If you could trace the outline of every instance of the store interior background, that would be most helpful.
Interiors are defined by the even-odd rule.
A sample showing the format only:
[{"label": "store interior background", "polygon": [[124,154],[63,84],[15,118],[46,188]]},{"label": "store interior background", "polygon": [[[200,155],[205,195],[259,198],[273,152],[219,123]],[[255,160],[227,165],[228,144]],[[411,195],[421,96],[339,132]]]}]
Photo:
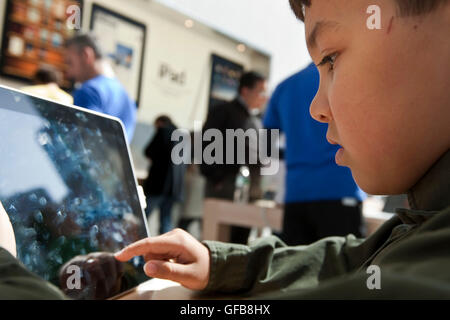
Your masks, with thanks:
[{"label": "store interior background", "polygon": [[[97,4],[147,25],[147,36],[143,68],[137,131],[131,146],[138,178],[145,177],[148,163],[142,155],[142,149],[151,137],[153,122],[158,115],[168,114],[178,126],[192,130],[196,121],[204,121],[207,113],[211,68],[211,54],[217,54],[242,65],[248,70],[256,70],[269,77],[269,93],[283,79],[306,65],[310,60],[302,37],[304,38],[303,26],[297,22],[289,7],[288,1],[259,0],[256,5],[254,0],[187,0],[181,1],[157,0],[84,0],[83,9],[82,30],[88,32],[92,5]],[[186,80],[183,86],[173,82],[167,78],[161,79],[158,74],[162,63],[168,65],[173,72],[186,74]],[[0,75],[0,83],[17,89],[27,84]],[[0,5],[0,36],[4,25],[6,1],[1,0]],[[192,20],[195,24],[190,28],[185,26],[186,20]],[[246,48],[244,53],[237,50],[239,44],[244,44]]]},{"label": "store interior background", "polygon": [[[142,180],[146,177],[149,163],[143,155],[143,149],[152,137],[154,119],[161,114],[169,115],[178,127],[193,130],[195,121],[204,122],[208,109],[211,69],[211,55],[216,54],[244,66],[245,70],[255,70],[267,76],[269,94],[273,91],[277,84],[290,75],[306,66],[311,60],[305,44],[304,26],[296,20],[290,9],[288,1],[256,0],[90,0],[84,0],[83,5],[82,31],[88,31],[93,3],[147,25],[147,30],[137,127],[131,147],[137,177]],[[159,71],[162,64],[166,64],[174,73],[185,73],[186,81],[182,85],[167,78],[159,78]],[[16,88],[29,84],[0,75],[0,84]],[[3,33],[6,6],[6,1],[0,0],[0,37]],[[150,223],[152,234],[158,229],[157,215],[153,214]],[[192,27],[185,26],[188,19],[194,23]],[[243,43],[246,51],[239,50]],[[281,189],[284,182],[278,181]],[[283,167],[280,176],[284,174]],[[174,212],[175,220],[178,215]]]}]

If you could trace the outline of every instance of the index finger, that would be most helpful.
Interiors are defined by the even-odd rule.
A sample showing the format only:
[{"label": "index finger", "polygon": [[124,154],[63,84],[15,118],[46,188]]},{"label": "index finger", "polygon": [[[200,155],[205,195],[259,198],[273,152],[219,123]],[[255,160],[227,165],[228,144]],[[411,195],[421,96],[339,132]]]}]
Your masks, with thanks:
[{"label": "index finger", "polygon": [[134,257],[149,254],[159,254],[170,255],[174,250],[179,249],[180,245],[179,241],[175,239],[165,235],[158,237],[154,238],[150,238],[144,239],[130,245],[119,252],[115,254],[115,258],[120,261],[124,262],[128,261]]}]

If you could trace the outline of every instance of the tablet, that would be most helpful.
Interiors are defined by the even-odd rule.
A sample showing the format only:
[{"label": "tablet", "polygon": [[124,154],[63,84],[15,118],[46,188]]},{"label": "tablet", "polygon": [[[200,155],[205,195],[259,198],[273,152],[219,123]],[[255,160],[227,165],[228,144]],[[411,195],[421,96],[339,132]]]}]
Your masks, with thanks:
[{"label": "tablet", "polygon": [[[62,265],[76,256],[96,252],[116,252],[128,245],[149,236],[146,218],[141,206],[131,158],[122,123],[117,119],[84,109],[45,100],[0,86],[0,200],[8,213],[16,236],[18,259],[31,271],[58,286],[58,274]],[[135,258],[126,265],[126,278],[130,288],[148,279],[143,272],[143,258]]]}]

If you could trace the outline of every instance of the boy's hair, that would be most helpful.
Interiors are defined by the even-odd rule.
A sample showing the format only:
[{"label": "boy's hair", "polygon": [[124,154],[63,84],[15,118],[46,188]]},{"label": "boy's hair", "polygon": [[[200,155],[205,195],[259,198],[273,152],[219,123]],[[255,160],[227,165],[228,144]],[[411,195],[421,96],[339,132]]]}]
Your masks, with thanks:
[{"label": "boy's hair", "polygon": [[243,74],[240,79],[239,91],[237,92],[241,93],[243,88],[247,88],[252,89],[256,86],[258,82],[264,81],[266,80],[264,76],[256,72],[252,71]]},{"label": "boy's hair", "polygon": [[90,48],[94,51],[96,59],[98,60],[103,58],[103,54],[101,49],[96,38],[93,34],[79,34],[81,35],[77,35],[70,39],[65,42],[65,48],[74,47],[79,51],[81,52],[84,48],[88,47]]},{"label": "boy's hair", "polygon": [[[398,13],[399,16],[403,16],[420,15],[430,13],[441,5],[448,2],[448,0],[392,0],[397,3],[399,12]],[[289,0],[291,7],[298,19],[304,21],[304,6],[310,6],[312,0]]]}]

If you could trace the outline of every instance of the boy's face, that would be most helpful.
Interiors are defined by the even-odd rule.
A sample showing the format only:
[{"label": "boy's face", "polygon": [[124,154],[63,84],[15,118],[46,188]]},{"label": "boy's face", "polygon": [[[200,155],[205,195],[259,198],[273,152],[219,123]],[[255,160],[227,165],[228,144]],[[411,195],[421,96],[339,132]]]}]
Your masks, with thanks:
[{"label": "boy's face", "polygon": [[450,67],[450,5],[424,16],[408,17],[397,17],[397,8],[394,0],[375,1],[381,10],[381,29],[369,30],[366,22],[371,16],[366,9],[375,2],[368,0],[312,0],[311,6],[306,8],[305,17],[306,36],[310,53],[315,63],[319,64],[327,56],[326,63],[319,67],[321,80],[319,91],[311,107],[311,114],[316,120],[330,124],[327,139],[332,143],[338,144],[344,148],[337,153],[336,160],[339,165],[350,167],[357,183],[367,192],[373,194],[394,194],[407,192],[450,147],[450,78],[448,74]]}]

